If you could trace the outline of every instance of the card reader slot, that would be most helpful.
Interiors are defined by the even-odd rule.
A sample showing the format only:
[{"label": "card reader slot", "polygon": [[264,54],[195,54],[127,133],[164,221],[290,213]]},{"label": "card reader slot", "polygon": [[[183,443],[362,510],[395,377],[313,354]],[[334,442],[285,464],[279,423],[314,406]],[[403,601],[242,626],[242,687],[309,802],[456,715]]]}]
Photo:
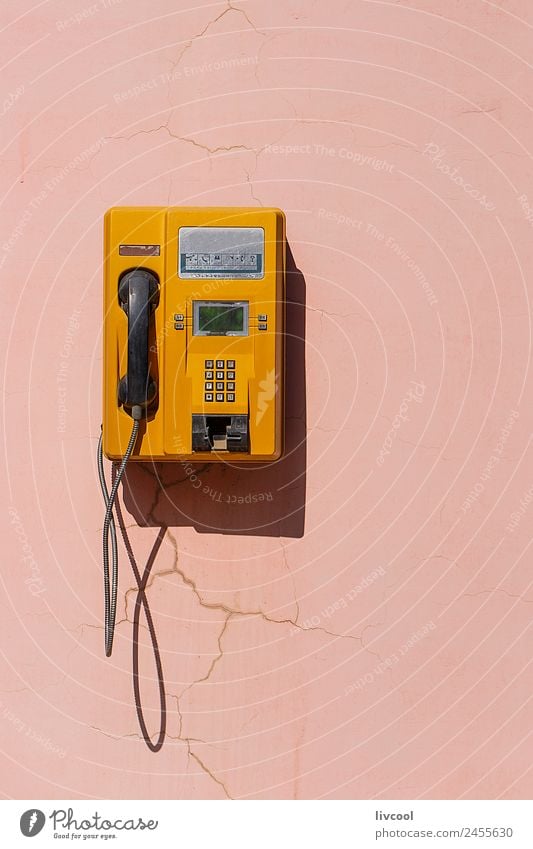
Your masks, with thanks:
[{"label": "card reader slot", "polygon": [[249,432],[247,415],[192,415],[192,452],[221,451],[249,453]]}]

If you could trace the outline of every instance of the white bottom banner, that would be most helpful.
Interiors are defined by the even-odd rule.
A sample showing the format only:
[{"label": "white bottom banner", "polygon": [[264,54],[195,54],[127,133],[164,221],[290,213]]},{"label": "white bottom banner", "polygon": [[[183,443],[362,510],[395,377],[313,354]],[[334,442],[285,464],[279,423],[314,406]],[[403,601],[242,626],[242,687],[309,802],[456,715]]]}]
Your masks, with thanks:
[{"label": "white bottom banner", "polygon": [[216,847],[222,849],[284,849],[289,846],[311,849],[364,849],[371,846],[406,847],[410,849],[425,849],[441,847],[497,847],[501,849],[531,849],[533,845],[532,809],[528,801],[371,801],[366,800],[328,801],[176,801],[143,800],[63,801],[1,801],[2,847],[28,846],[28,839],[35,838],[35,847],[57,846],[67,841],[85,845],[146,846]]}]

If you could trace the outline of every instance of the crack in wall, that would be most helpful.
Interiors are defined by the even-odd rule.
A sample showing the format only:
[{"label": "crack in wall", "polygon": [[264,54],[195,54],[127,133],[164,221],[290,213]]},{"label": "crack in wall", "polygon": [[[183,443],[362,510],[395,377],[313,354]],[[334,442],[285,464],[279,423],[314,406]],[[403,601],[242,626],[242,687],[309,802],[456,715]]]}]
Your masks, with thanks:
[{"label": "crack in wall", "polygon": [[[200,738],[183,736],[183,717],[179,703],[180,696],[172,693],[166,692],[167,696],[175,700],[179,721],[179,732],[177,736],[168,735],[171,739],[178,740],[185,743],[187,747],[188,759],[193,758],[201,768],[205,772],[218,784],[222,787],[228,799],[232,799],[225,784],[218,778],[213,773],[192,749],[191,742],[195,742],[207,745],[210,743]],[[219,637],[219,649],[220,647],[220,642],[228,620],[226,620],[224,628]],[[214,661],[207,676],[208,677],[211,672],[215,662]],[[220,656],[222,656],[222,651],[220,648]]]},{"label": "crack in wall", "polygon": [[214,18],[210,20],[198,33],[194,35],[186,42],[177,59],[171,66],[173,72],[178,66],[186,52],[190,49],[193,43],[204,36],[211,27],[231,12],[235,12],[244,16],[245,20],[258,35],[265,37],[265,33],[260,31],[251,20],[245,10],[233,6],[231,0],[227,0],[227,7]]},{"label": "crack in wall", "polygon": [[[288,618],[278,619],[268,616],[263,610],[259,609],[244,610],[232,608],[221,602],[207,602],[201,595],[193,579],[188,576],[178,567],[177,562],[178,552],[177,543],[171,532],[167,528],[167,534],[171,540],[172,544],[175,549],[175,562],[171,571],[176,572],[182,579],[185,584],[190,587],[202,607],[212,610],[220,610],[231,616],[257,616],[261,617],[266,621],[273,624],[283,624],[290,625],[304,632],[313,631],[319,631],[335,638],[355,640],[361,642],[360,637],[352,635],[334,633],[320,626],[312,626],[306,627],[300,624],[293,618]],[[162,573],[156,573],[155,577]]]},{"label": "crack in wall", "polygon": [[[166,527],[165,533],[174,551],[174,559],[171,567],[152,574],[143,591],[147,592],[157,579],[165,576],[178,575],[183,583],[193,592],[200,606],[210,610],[220,610],[225,614],[223,623],[217,638],[218,652],[201,678],[194,680],[179,694],[167,693],[175,701],[179,724],[178,736],[166,735],[171,740],[180,741],[187,746],[188,760],[193,759],[204,773],[210,777],[223,791],[226,798],[233,799],[226,785],[208,766],[192,747],[196,744],[209,745],[208,741],[184,735],[184,719],[179,699],[197,684],[204,683],[210,679],[215,669],[224,656],[223,639],[232,618],[238,616],[259,616],[271,624],[286,624],[303,631],[319,631],[331,637],[357,641],[364,650],[369,651],[363,644],[362,638],[352,635],[335,633],[321,626],[304,627],[298,623],[300,612],[293,575],[288,562],[285,546],[281,543],[283,563],[290,576],[294,593],[295,615],[284,619],[273,618],[260,609],[252,610],[237,610],[221,602],[209,602],[204,599],[194,580],[179,567],[179,552],[176,536]],[[127,589],[125,593],[124,619],[120,620],[117,625],[124,621],[130,621],[127,616],[129,597],[132,593],[138,593],[140,588],[136,585]],[[134,738],[143,739],[139,733],[129,733],[118,736],[107,733],[96,726],[90,725],[93,729],[113,739]],[[152,478],[157,479],[160,484],[151,512],[155,510],[159,494],[165,490],[156,473],[145,470]],[[175,483],[185,482],[183,478]],[[157,739],[158,733],[152,736]]]},{"label": "crack in wall", "polygon": [[378,658],[382,664],[384,660],[380,653],[371,649],[366,645],[364,643],[363,636],[366,630],[370,628],[382,627],[386,623],[382,622],[377,623],[370,623],[364,627],[361,633],[361,644],[363,649],[368,653]]},{"label": "crack in wall", "polygon": [[288,562],[286,548],[280,538],[280,544],[282,552],[283,563],[289,575],[291,581],[293,592],[294,597],[294,601],[296,612],[294,617],[294,622],[297,623],[300,615],[299,601],[298,601],[294,576]]},{"label": "crack in wall", "polygon": [[[263,203],[254,193],[252,178],[249,172],[245,170],[246,181],[249,186],[252,199],[262,207],[264,207]],[[257,157],[256,160],[257,163]]]},{"label": "crack in wall", "polygon": [[197,679],[183,691],[182,695],[195,684],[197,684],[208,681],[215,667],[222,657],[223,653],[221,642],[230,620],[234,614],[230,613],[225,619],[217,640],[219,653],[212,661],[206,674],[201,678]]},{"label": "crack in wall", "polygon": [[[175,736],[167,734],[166,737],[172,740],[181,742],[186,744],[188,761],[192,758],[199,765],[203,772],[209,776],[213,781],[223,789],[226,798],[233,799],[229,792],[225,783],[219,778],[214,773],[191,747],[191,741],[208,745],[207,742],[199,738],[187,737],[183,737],[181,731],[181,726],[179,735]],[[90,724],[89,727],[110,739],[117,741],[128,739],[134,739],[143,740],[144,738],[137,732],[132,732],[120,735],[115,735],[105,731],[97,726]],[[166,695],[173,697],[176,701],[178,708],[178,712],[181,720],[181,715],[178,704],[178,697],[173,694],[167,693]],[[158,735],[157,733],[152,736],[157,739]],[[150,739],[154,742],[151,735]]]},{"label": "crack in wall", "polygon": [[189,744],[187,742],[189,758],[193,758],[198,764],[204,772],[212,778],[217,784],[221,786],[225,794],[228,799],[233,799],[228,790],[224,782],[213,773],[205,764],[195,752],[194,753]]},{"label": "crack in wall", "polygon": [[511,593],[504,589],[499,587],[491,587],[472,593],[462,593],[454,600],[467,597],[475,597],[486,594],[498,593],[502,593],[508,597],[514,599],[516,599],[523,603],[529,604],[533,604],[533,599],[525,598],[523,595]]},{"label": "crack in wall", "polygon": [[[208,158],[213,154],[221,152],[225,153],[238,150],[247,152],[253,154],[255,158],[255,166],[254,175],[257,168],[258,157],[264,150],[277,144],[291,131],[292,125],[282,131],[274,140],[267,142],[259,148],[255,148],[245,144],[223,145],[212,148],[202,143],[191,137],[184,137],[173,133],[169,126],[171,120],[173,116],[175,107],[170,104],[169,108],[171,111],[166,122],[156,127],[137,130],[128,135],[121,135],[107,136],[103,137],[106,142],[111,141],[123,140],[128,141],[139,135],[150,135],[164,130],[172,138],[178,141],[190,144],[208,153]],[[299,121],[294,119],[296,124]]]},{"label": "crack in wall", "polygon": [[209,155],[219,152],[230,152],[234,150],[243,150],[251,153],[257,156],[268,144],[259,149],[254,148],[244,144],[224,145],[217,146],[212,148],[190,137],[183,137],[173,133],[169,126],[172,115],[172,113],[166,122],[156,127],[137,130],[128,135],[117,135],[104,137],[106,141],[111,141],[122,140],[129,141],[140,135],[150,135],[164,130],[173,139],[187,143],[206,151]]}]

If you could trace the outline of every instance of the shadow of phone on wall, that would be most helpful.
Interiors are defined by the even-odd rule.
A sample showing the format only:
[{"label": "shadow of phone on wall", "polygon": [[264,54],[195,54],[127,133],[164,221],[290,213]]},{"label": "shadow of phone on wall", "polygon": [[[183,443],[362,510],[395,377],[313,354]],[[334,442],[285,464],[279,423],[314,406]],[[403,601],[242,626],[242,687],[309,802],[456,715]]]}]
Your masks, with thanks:
[{"label": "shadow of phone on wall", "polygon": [[[306,408],[305,331],[306,290],[304,276],[296,266],[292,253],[288,247],[286,268],[285,387],[285,446],[283,455],[278,461],[261,465],[239,465],[235,463],[131,463],[122,481],[124,505],[139,526],[160,528],[144,569],[140,570],[134,556],[120,510],[118,519],[127,552],[138,586],[133,623],[133,684],[137,714],[144,741],[152,751],[158,752],[164,742],[166,726],[166,709],[165,688],[157,638],[145,590],[167,528],[188,526],[201,533],[300,538],[304,533],[306,486]],[[145,614],[155,659],[161,708],[159,732],[154,743],[145,724],[139,682],[139,622],[142,608]]]},{"label": "shadow of phone on wall", "polygon": [[305,310],[305,282],[289,250],[287,260],[285,411],[285,451],[278,461],[261,465],[246,465],[233,462],[198,464],[192,462],[154,463],[133,463],[128,467],[123,490],[126,507],[140,526],[193,527],[200,533],[296,537],[303,536],[305,505],[306,468]]}]

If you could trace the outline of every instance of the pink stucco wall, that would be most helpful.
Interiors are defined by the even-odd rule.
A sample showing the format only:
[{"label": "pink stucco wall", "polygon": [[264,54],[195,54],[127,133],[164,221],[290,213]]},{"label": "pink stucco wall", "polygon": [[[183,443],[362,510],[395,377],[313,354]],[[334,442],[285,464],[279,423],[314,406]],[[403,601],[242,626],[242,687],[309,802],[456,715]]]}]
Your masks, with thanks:
[{"label": "pink stucco wall", "polygon": [[[450,0],[192,3],[173,0],[24,1],[1,8],[2,80],[2,346],[4,375],[0,726],[3,794],[10,797],[297,798],[521,798],[531,796],[528,625],[532,611],[530,534],[533,512],[530,268],[533,262],[532,71],[533,10],[527,0]],[[136,605],[135,579],[122,548],[119,622],[113,659],[103,658],[101,555],[102,508],[94,459],[101,418],[101,268],[103,212],[115,204],[270,205],[285,209],[294,264],[289,279],[288,459],[264,473],[212,467],[196,471],[202,488],[184,467],[132,471],[123,500],[124,521],[141,571],[150,558],[148,599],[160,650],[167,704],[166,741],[157,754],[141,737],[132,690],[132,624]],[[157,676],[145,620],[141,613],[138,664],[148,732],[157,740],[160,719]]]}]

